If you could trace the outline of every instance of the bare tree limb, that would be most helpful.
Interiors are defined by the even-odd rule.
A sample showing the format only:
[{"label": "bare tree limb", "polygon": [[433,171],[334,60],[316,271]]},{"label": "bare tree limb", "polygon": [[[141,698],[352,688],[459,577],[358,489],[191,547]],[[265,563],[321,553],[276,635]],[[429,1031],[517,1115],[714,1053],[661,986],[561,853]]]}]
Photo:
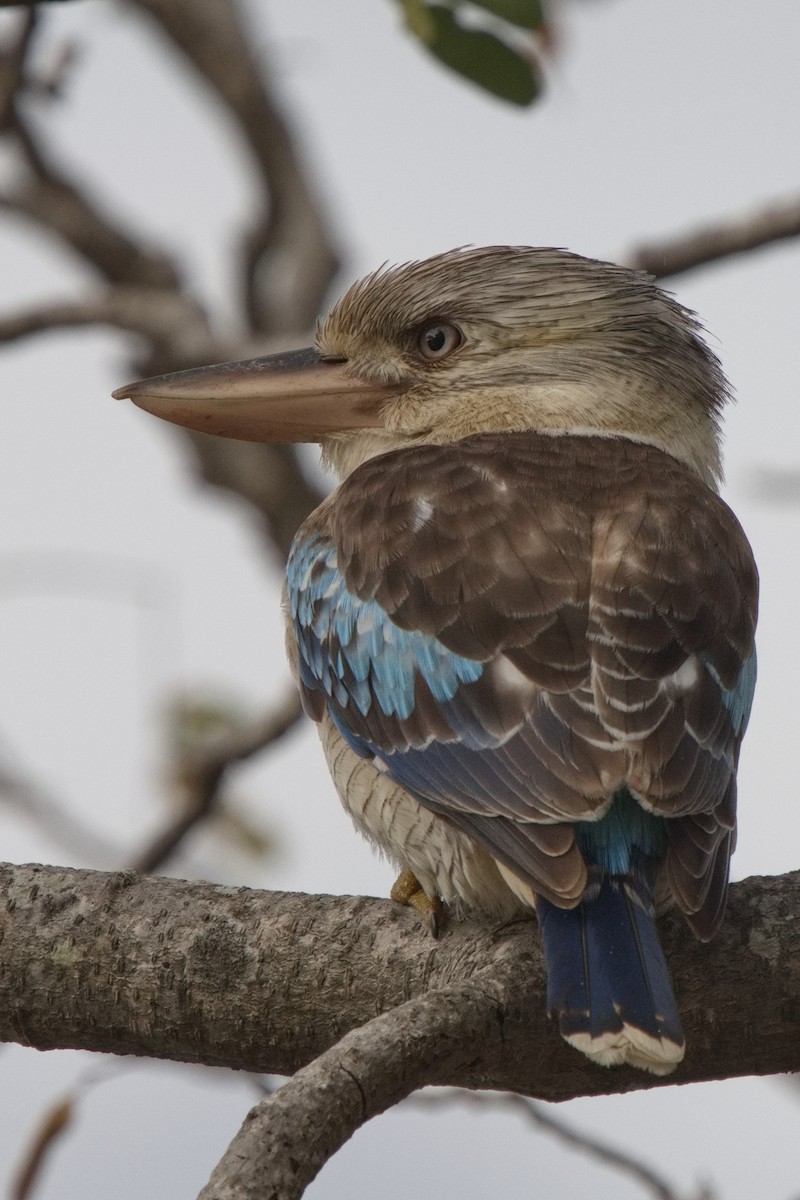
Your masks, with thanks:
[{"label": "bare tree limb", "polygon": [[800,236],[800,195],[788,199],[772,202],[738,215],[700,228],[693,232],[645,244],[636,249],[627,259],[629,265],[659,278],[669,277],[772,244],[777,241]]},{"label": "bare tree limb", "polygon": [[[313,321],[337,265],[332,241],[278,103],[261,76],[232,0],[136,0],[158,23],[229,110],[254,158],[265,193],[262,213],[252,234],[246,274],[252,330],[236,341],[215,337],[205,310],[183,287],[176,267],[168,257],[122,231],[88,194],[53,164],[22,107],[26,65],[35,25],[31,15],[22,19],[19,34],[0,59],[0,112],[7,114],[2,130],[16,147],[23,167],[16,182],[0,198],[0,209],[29,218],[70,246],[112,286],[105,294],[81,300],[46,304],[0,320],[0,341],[9,342],[57,328],[107,325],[138,334],[145,347],[131,371],[147,375],[284,348],[289,330],[295,340]],[[205,482],[241,496],[257,510],[268,543],[284,558],[296,528],[323,494],[306,480],[292,447],[241,444],[188,432],[181,435],[191,445],[198,474]],[[281,346],[265,347],[260,331],[268,328],[281,337]]]},{"label": "bare tree limb", "polygon": [[215,344],[204,311],[188,297],[177,291],[136,287],[116,287],[106,293],[78,301],[55,301],[33,307],[25,311],[0,318],[0,343],[22,340],[27,337],[56,329],[107,326],[139,334],[148,340],[169,342],[171,359],[183,359],[187,364],[203,358]]},{"label": "bare tree limb", "polygon": [[[10,342],[53,329],[106,325],[140,335],[146,347],[135,373],[151,374],[204,362],[244,357],[269,349],[248,335],[234,343],[214,336],[205,310],[185,290],[172,261],[122,232],[85,192],[54,165],[24,110],[24,94],[35,81],[28,61],[38,21],[28,13],[0,57],[0,109],[3,135],[16,147],[19,163],[16,180],[0,201],[0,207],[33,220],[66,242],[111,285],[105,293],[80,300],[50,303],[0,319],[0,341]],[[181,49],[211,81],[244,131],[267,186],[272,169],[289,173],[290,185],[275,184],[270,220],[285,208],[297,245],[283,248],[309,253],[323,235],[322,218],[304,190],[303,176],[286,127],[265,87],[261,85],[233,4],[189,6],[175,25],[172,8],[164,17]],[[262,516],[267,539],[284,557],[298,524],[322,496],[305,478],[290,447],[241,445],[198,435],[188,435],[199,473],[211,484],[235,492],[250,502]],[[257,729],[246,731],[252,746],[232,745],[192,766],[192,804],[139,855],[138,869],[153,870],[176,850],[183,837],[214,807],[224,775],[233,763],[281,736],[299,717],[299,705],[294,697]],[[312,297],[292,302],[316,310],[319,289],[327,287],[326,256],[316,249],[314,261],[324,274],[293,281],[301,291],[310,282]],[[243,66],[241,71],[229,72],[218,55],[223,44]],[[273,134],[281,144],[273,150],[268,143]],[[298,208],[295,192],[306,197]],[[292,310],[276,300],[284,315]],[[311,221],[312,230],[303,229],[303,221]]]},{"label": "bare tree limb", "polygon": [[34,32],[42,25],[32,14],[22,17],[17,38],[0,57],[0,135],[16,152],[18,162],[14,180],[0,194],[0,211],[30,220],[71,248],[83,261],[112,287],[110,293],[92,300],[46,305],[2,322],[2,340],[9,341],[51,328],[106,323],[144,334],[153,344],[154,354],[165,355],[168,345],[174,359],[195,358],[208,338],[208,321],[199,304],[182,289],[178,270],[169,257],[133,239],[101,207],[97,199],[58,167],[44,147],[36,126],[24,109],[24,93],[34,82],[26,76]]},{"label": "bare tree limb", "polygon": [[729,917],[712,945],[697,944],[678,917],[665,922],[664,943],[675,977],[689,1050],[675,1074],[664,1081],[631,1069],[599,1070],[565,1045],[545,1017],[545,974],[533,922],[519,922],[499,928],[476,922],[454,923],[440,942],[433,942],[405,909],[367,898],[304,896],[226,888],[137,875],[5,866],[0,871],[0,1038],[41,1048],[78,1048],[229,1066],[258,1073],[291,1074],[331,1047],[344,1034],[408,1000],[444,988],[467,985],[495,997],[494,1019],[502,1033],[501,1043],[484,1050],[479,1045],[438,1079],[439,1084],[507,1090],[554,1099],[753,1074],[800,1070],[800,872],[776,878],[753,878],[732,888]]},{"label": "bare tree limb", "polygon": [[0,130],[5,129],[14,117],[14,98],[25,82],[25,73],[28,55],[34,37],[37,17],[35,9],[23,15],[8,39],[7,43],[0,48]]},{"label": "bare tree limb", "polygon": [[263,44],[259,49],[259,62],[252,52],[252,38],[245,33],[240,13],[231,0],[135,0],[135,5],[150,14],[222,102],[234,120],[250,150],[265,192],[263,209],[255,225],[244,238],[243,271],[245,287],[244,303],[252,329],[271,334],[294,333],[312,326],[339,265],[332,236],[278,97],[270,86]]},{"label": "bare tree limb", "polygon": [[[54,329],[106,325],[140,335],[145,345],[130,373],[148,375],[213,361],[244,357],[284,347],[288,328],[297,333],[310,326],[335,267],[335,256],[319,210],[300,165],[300,159],[274,98],[262,81],[232,3],[143,0],[140,6],[148,9],[223,100],[245,136],[269,196],[258,230],[269,230],[263,253],[274,256],[271,299],[272,317],[256,320],[255,327],[271,326],[282,334],[280,346],[268,347],[251,332],[235,341],[214,336],[206,311],[182,286],[177,270],[168,257],[121,231],[88,194],[53,165],[23,111],[21,95],[26,85],[26,64],[35,26],[33,16],[26,16],[0,61],[0,112],[5,112],[4,136],[16,146],[23,167],[16,182],[0,198],[0,209],[29,218],[70,246],[112,286],[104,294],[80,300],[50,303],[0,319],[0,341],[10,342]],[[259,513],[267,542],[284,558],[296,528],[323,494],[305,478],[293,448],[231,442],[187,432],[181,435],[192,448],[197,473],[207,483],[241,496]],[[287,255],[299,266],[290,270],[283,261]],[[229,71],[227,61],[237,61],[237,71]],[[256,252],[248,269],[255,274]],[[221,53],[223,46],[233,56],[227,60]]]},{"label": "bare tree limb", "polygon": [[177,288],[179,280],[177,270],[166,255],[145,249],[114,223],[109,215],[102,212],[96,197],[90,200],[84,190],[55,165],[45,153],[30,121],[24,117],[15,102],[7,128],[23,156],[27,170],[23,178],[0,196],[0,207],[34,221],[43,228],[55,234],[111,284],[159,288]]},{"label": "bare tree limb", "polygon": [[259,515],[269,545],[276,549],[282,561],[286,558],[295,532],[308,513],[320,503],[324,494],[306,478],[292,447],[278,444],[238,443],[187,430],[186,437],[191,444],[197,473],[207,485],[228,491],[247,501]]},{"label": "bare tree limb", "polygon": [[198,1200],[264,1200],[267,1196],[291,1200],[301,1196],[308,1183],[359,1127],[414,1091],[461,1067],[473,1057],[477,1046],[485,1054],[501,1048],[503,1034],[495,1014],[501,998],[487,983],[485,991],[469,984],[438,989],[414,998],[354,1029],[251,1110]]}]

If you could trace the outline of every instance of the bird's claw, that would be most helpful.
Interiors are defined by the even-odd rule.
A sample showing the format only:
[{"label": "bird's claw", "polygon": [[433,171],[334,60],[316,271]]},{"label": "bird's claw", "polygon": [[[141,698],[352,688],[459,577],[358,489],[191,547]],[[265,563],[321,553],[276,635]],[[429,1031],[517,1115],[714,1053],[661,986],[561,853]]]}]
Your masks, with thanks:
[{"label": "bird's claw", "polygon": [[437,938],[441,930],[444,912],[442,902],[436,897],[431,897],[424,891],[416,877],[410,869],[406,868],[400,874],[391,888],[390,897],[392,901],[414,908],[422,919],[431,936]]}]

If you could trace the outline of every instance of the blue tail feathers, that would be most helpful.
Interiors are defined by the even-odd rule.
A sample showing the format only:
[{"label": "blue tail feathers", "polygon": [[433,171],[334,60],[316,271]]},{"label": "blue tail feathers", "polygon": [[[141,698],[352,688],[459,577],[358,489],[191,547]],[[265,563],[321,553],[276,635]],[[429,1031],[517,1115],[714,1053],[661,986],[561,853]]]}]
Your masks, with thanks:
[{"label": "blue tail feathers", "polygon": [[563,1037],[602,1066],[628,1063],[660,1075],[671,1072],[684,1055],[684,1040],[670,977],[655,925],[650,886],[639,874],[610,875],[597,873],[577,908],[561,909],[539,896],[537,906],[548,975],[548,1011],[558,1019]]}]

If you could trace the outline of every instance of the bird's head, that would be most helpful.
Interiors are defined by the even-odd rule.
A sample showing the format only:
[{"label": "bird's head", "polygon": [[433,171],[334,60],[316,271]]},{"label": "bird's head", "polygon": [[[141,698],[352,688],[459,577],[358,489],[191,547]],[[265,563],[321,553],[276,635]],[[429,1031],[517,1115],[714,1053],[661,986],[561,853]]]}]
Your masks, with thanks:
[{"label": "bird's head", "polygon": [[453,251],[419,262],[381,269],[350,287],[319,326],[314,350],[200,368],[143,381],[115,391],[161,417],[211,433],[263,441],[318,441],[326,457],[342,476],[377,452],[422,442],[445,443],[487,430],[527,430],[624,436],[658,446],[683,461],[711,485],[720,479],[719,416],[729,392],[718,361],[702,340],[696,318],[642,274],[551,248],[494,247]]}]

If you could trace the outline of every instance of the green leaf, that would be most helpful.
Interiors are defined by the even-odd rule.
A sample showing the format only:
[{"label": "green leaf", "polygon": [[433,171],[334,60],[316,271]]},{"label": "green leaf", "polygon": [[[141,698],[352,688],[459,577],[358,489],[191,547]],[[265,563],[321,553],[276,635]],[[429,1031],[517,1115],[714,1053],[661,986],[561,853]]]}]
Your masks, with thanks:
[{"label": "green leaf", "polygon": [[458,23],[450,9],[439,5],[430,5],[428,11],[433,21],[434,38],[425,42],[430,52],[451,69],[502,99],[521,106],[527,106],[535,100],[541,88],[540,80],[534,66],[500,39],[487,32],[465,28]]},{"label": "green leaf", "polygon": [[540,0],[471,0],[474,4],[491,12],[499,18],[510,23],[528,30],[539,29],[545,23],[545,15]]},{"label": "green leaf", "polygon": [[420,0],[398,0],[404,12],[406,26],[409,31],[426,43],[430,42],[435,37],[435,28],[427,6]]}]

